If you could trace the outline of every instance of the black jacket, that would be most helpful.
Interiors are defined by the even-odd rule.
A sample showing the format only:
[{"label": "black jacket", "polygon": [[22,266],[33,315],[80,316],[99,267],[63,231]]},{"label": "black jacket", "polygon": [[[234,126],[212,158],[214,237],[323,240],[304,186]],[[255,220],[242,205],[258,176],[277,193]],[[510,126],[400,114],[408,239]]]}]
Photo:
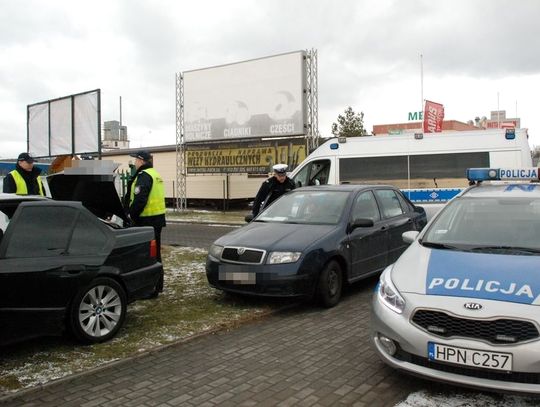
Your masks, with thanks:
[{"label": "black jacket", "polygon": [[[28,195],[40,195],[40,192],[37,178],[41,173],[41,169],[37,167],[33,167],[31,171],[25,171],[17,162],[15,170],[22,176],[25,181],[27,187]],[[3,181],[3,193],[16,193],[17,187],[14,179],[11,174],[7,174]]]},{"label": "black jacket", "polygon": [[278,198],[287,192],[295,189],[295,185],[293,181],[288,177],[286,177],[284,182],[281,183],[273,176],[263,182],[255,198],[255,199],[252,211],[255,217],[263,208],[269,205]]},{"label": "black jacket", "polygon": [[[149,162],[140,167],[129,181],[128,180],[127,192],[124,199],[124,204],[130,217],[136,226],[146,226],[163,227],[166,225],[165,214],[150,216],[140,217],[147,203],[150,192],[153,184],[152,176],[142,171],[153,167]],[[134,200],[130,205],[131,188],[135,188]],[[137,179],[136,185],[132,185],[136,177]]]}]

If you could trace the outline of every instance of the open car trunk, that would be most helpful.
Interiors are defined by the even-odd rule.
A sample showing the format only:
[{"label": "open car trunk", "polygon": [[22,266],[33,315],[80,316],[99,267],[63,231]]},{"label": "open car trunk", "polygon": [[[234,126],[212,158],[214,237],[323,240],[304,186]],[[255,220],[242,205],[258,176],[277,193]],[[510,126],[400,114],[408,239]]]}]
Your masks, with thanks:
[{"label": "open car trunk", "polygon": [[127,218],[122,204],[114,183],[114,171],[116,167],[113,161],[95,160],[80,160],[78,161],[72,161],[72,167],[66,167],[63,171],[47,176],[47,180],[53,200],[70,201],[79,201],[89,210],[95,215],[102,219],[108,219],[114,214],[125,222]]}]

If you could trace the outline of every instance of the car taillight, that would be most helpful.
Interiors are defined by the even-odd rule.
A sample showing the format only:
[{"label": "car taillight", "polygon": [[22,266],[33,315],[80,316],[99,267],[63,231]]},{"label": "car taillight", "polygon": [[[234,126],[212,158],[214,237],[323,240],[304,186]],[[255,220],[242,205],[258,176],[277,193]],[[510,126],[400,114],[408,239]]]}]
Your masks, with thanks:
[{"label": "car taillight", "polygon": [[151,240],[150,243],[150,257],[155,258],[157,257],[157,247],[156,240]]}]

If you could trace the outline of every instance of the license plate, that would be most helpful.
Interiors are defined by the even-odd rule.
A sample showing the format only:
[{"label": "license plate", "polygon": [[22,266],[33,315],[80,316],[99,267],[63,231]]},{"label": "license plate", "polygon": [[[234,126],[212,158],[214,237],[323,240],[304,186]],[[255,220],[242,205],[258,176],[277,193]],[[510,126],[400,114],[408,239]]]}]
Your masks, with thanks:
[{"label": "license plate", "polygon": [[512,354],[486,351],[457,347],[428,342],[428,360],[446,362],[466,366],[490,369],[508,371],[512,371]]},{"label": "license plate", "polygon": [[252,284],[252,285],[256,284],[256,277],[255,273],[249,272],[225,271],[219,271],[219,280],[231,282],[235,284],[245,284],[247,285]]}]

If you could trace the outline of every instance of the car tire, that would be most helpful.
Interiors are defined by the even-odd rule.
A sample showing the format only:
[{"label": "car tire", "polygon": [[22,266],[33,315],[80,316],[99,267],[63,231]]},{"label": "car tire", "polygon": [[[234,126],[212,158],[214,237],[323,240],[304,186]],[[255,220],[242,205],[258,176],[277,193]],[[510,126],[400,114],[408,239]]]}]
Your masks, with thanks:
[{"label": "car tire", "polygon": [[150,295],[146,298],[152,299],[156,298],[160,295],[159,294],[163,292],[164,284],[164,274],[162,273],[159,278],[157,283]]},{"label": "car tire", "polygon": [[97,343],[106,341],[114,337],[122,325],[125,319],[127,307],[127,299],[125,291],[121,285],[113,279],[105,277],[101,277],[92,281],[90,285],[79,291],[72,302],[69,319],[71,331],[77,340],[84,343]]},{"label": "car tire", "polygon": [[340,265],[335,261],[329,261],[320,273],[318,284],[318,299],[322,306],[329,308],[335,306],[340,301],[343,285],[343,274]]}]

